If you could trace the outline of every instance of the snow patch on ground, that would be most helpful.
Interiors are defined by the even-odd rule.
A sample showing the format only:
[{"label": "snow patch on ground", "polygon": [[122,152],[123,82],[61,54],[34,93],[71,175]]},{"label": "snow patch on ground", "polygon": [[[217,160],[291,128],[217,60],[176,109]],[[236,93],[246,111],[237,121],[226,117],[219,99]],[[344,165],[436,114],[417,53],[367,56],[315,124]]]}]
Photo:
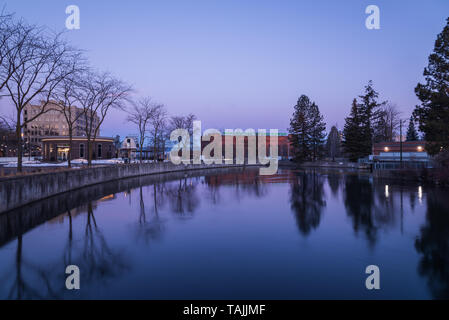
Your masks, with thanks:
[{"label": "snow patch on ground", "polygon": [[[21,163],[23,167],[64,167],[68,165],[67,161],[59,163],[47,163],[41,162],[37,160],[25,160]],[[113,158],[115,159],[92,160],[92,165],[107,165],[120,164],[125,162],[121,159]],[[0,158],[1,159],[0,163],[5,165],[2,167],[17,167],[17,158],[4,158]],[[84,159],[73,159],[71,164],[77,165],[86,164],[89,162]],[[7,162],[6,159],[10,159]]]}]

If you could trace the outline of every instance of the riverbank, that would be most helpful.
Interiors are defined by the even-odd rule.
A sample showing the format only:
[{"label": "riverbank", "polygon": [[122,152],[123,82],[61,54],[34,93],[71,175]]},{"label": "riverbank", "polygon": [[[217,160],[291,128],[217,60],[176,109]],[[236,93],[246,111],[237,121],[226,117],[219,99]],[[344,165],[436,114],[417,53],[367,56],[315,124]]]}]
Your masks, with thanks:
[{"label": "riverbank", "polygon": [[198,165],[175,165],[171,163],[145,163],[141,164],[127,164],[74,169],[65,169],[55,172],[34,173],[23,175],[4,177],[0,178],[0,212],[1,213],[14,209],[33,202],[66,192],[101,183],[133,177],[157,174],[197,170],[238,167],[244,167],[241,165],[206,165],[202,164]]},{"label": "riverbank", "polygon": [[361,165],[357,163],[342,161],[322,161],[308,162],[304,162],[299,164],[292,161],[282,160],[278,162],[280,167],[291,168],[337,168],[346,169],[367,170],[371,169],[365,165]]},{"label": "riverbank", "polygon": [[299,164],[289,161],[280,161],[278,165],[282,168],[295,169],[307,169],[311,168],[324,169],[341,169],[365,172],[371,174],[375,179],[393,181],[400,183],[415,183],[417,182],[424,185],[431,185],[445,187],[449,187],[449,168],[442,167],[436,168],[427,168],[413,169],[409,168],[397,169],[393,169],[371,170],[370,166],[365,165],[361,165],[357,163],[345,162],[328,162],[324,161],[306,162]]}]

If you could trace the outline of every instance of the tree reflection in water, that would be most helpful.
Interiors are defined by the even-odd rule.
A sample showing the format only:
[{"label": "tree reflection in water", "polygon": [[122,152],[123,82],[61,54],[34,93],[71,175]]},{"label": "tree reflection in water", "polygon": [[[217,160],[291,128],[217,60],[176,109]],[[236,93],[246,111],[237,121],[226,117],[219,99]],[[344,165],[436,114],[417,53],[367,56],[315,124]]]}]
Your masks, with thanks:
[{"label": "tree reflection in water", "polygon": [[298,172],[296,178],[291,181],[290,188],[290,199],[291,207],[294,213],[299,231],[306,236],[314,229],[318,227],[320,223],[322,211],[326,205],[324,189],[323,186],[324,182],[324,178],[314,170],[310,170]]},{"label": "tree reflection in water", "polygon": [[395,210],[403,216],[402,190],[399,186],[399,189],[401,202],[399,208],[395,204],[395,191],[390,186],[380,182],[374,184],[371,177],[367,175],[352,174],[348,174],[345,179],[344,190],[344,201],[347,215],[351,218],[353,229],[357,235],[361,231],[365,236],[371,249],[376,245],[378,238],[378,233],[379,229],[394,226],[396,217]]},{"label": "tree reflection in water", "polygon": [[[74,241],[73,222],[73,214],[72,210],[67,210],[67,216],[69,221],[68,236],[62,255],[63,266],[57,259],[52,263],[37,266],[23,256],[23,234],[19,233],[17,237],[17,244],[16,255],[13,268],[3,270],[7,273],[0,278],[0,285],[4,286],[9,279],[14,279],[9,290],[7,299],[61,299],[68,291],[65,287],[65,265],[76,264],[82,271],[84,285],[107,285],[108,280],[118,277],[127,269],[124,257],[120,252],[111,249],[97,224],[94,213],[94,203],[90,200],[85,207],[87,209],[86,224],[81,241],[83,246],[75,246],[80,240]],[[77,209],[78,215],[82,211]]]},{"label": "tree reflection in water", "polygon": [[419,236],[415,242],[416,251],[422,255],[418,266],[418,272],[423,276],[427,277],[428,285],[433,296],[438,299],[449,299],[449,200],[447,196],[447,191],[443,190],[434,190],[431,192],[427,193],[427,202],[426,223],[421,227]]},{"label": "tree reflection in water", "polygon": [[[98,288],[107,288],[114,295],[112,281],[132,275],[130,262],[138,266],[138,258],[133,255],[147,245],[152,245],[164,236],[169,239],[168,229],[172,220],[189,218],[202,219],[214,208],[233,210],[236,204],[227,207],[230,201],[237,201],[243,209],[257,210],[258,203],[254,198],[266,198],[272,206],[267,206],[263,213],[269,215],[281,205],[286,206],[281,213],[287,216],[282,227],[292,232],[290,218],[293,211],[297,226],[293,230],[294,235],[308,236],[319,228],[350,228],[350,234],[344,241],[349,246],[361,241],[363,246],[356,246],[359,250],[373,249],[377,244],[379,250],[369,250],[368,255],[373,254],[388,258],[392,264],[409,264],[417,279],[426,279],[428,283],[421,283],[422,291],[417,292],[419,297],[427,297],[430,291],[434,298],[449,298],[449,200],[447,190],[427,188],[426,198],[422,198],[422,187],[391,184],[374,179],[368,174],[317,170],[280,170],[275,176],[258,176],[258,170],[245,169],[226,172],[175,174],[169,177],[165,176],[144,177],[121,181],[120,188],[114,187],[117,183],[71,193],[46,200],[25,209],[0,216],[0,263],[0,298],[16,299],[49,298],[74,298],[73,293],[65,289],[65,266],[72,264],[79,266],[82,273],[82,287],[95,289],[87,292],[87,297]],[[62,223],[62,228],[45,228],[28,233],[44,224],[48,225],[57,222]],[[133,209],[133,215],[118,212],[115,205]],[[101,203],[108,199],[116,201],[111,212]],[[315,232],[314,236],[333,238],[333,233]],[[31,251],[37,247],[31,240],[41,237],[36,243],[43,244],[42,249]],[[122,230],[123,220],[132,228]],[[148,259],[144,263],[154,263],[158,259]],[[127,198],[114,197],[124,192]],[[50,236],[61,241],[54,241],[47,242]],[[120,232],[130,232],[123,239]],[[259,223],[256,216],[250,223]],[[426,208],[426,217],[420,214]],[[379,241],[381,237],[390,241]],[[419,265],[414,266],[419,257]],[[123,248],[127,249],[125,257]]]},{"label": "tree reflection in water", "polygon": [[118,276],[127,269],[124,257],[122,253],[116,250],[112,250],[109,246],[102,232],[97,225],[94,213],[92,201],[87,204],[87,217],[83,248],[81,252],[81,257],[77,258],[78,265],[83,272],[83,278],[86,283],[107,284],[108,281]]},{"label": "tree reflection in water", "polygon": [[164,202],[165,186],[165,182],[152,184],[154,185],[147,187],[152,190],[152,196],[150,197],[151,203],[148,214],[147,214],[145,206],[145,198],[143,194],[143,188],[140,184],[139,190],[139,194],[140,202],[139,209],[140,211],[138,224],[137,228],[136,233],[137,238],[143,240],[144,244],[149,244],[151,241],[159,239],[162,235],[164,229],[164,225],[163,221],[159,218],[159,209],[163,206]]},{"label": "tree reflection in water", "polygon": [[[20,232],[17,238],[17,246],[14,264],[12,268],[1,270],[6,273],[0,278],[0,283],[2,287],[11,279],[13,280],[8,291],[7,299],[15,299],[19,300],[24,299],[53,299],[58,298],[62,291],[61,287],[52,285],[52,276],[55,274],[49,270],[33,264],[23,257],[23,234]],[[19,231],[21,218],[19,216]]]},{"label": "tree reflection in water", "polygon": [[193,217],[193,214],[199,204],[199,198],[196,192],[197,180],[193,178],[188,178],[186,173],[184,179],[179,179],[178,183],[169,183],[165,189],[166,194],[172,211],[180,218],[189,218]]}]

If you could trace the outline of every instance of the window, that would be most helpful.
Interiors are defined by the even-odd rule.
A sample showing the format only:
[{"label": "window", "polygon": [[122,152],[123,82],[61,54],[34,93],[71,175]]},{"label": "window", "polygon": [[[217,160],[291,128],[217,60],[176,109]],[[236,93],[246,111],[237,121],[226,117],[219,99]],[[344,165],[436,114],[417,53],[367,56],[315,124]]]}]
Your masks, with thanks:
[{"label": "window", "polygon": [[98,153],[97,151],[98,158],[101,158],[102,156],[102,145],[100,144],[99,143],[97,147],[98,149]]},{"label": "window", "polygon": [[84,158],[84,144],[80,144],[79,147],[80,154],[80,158]]}]

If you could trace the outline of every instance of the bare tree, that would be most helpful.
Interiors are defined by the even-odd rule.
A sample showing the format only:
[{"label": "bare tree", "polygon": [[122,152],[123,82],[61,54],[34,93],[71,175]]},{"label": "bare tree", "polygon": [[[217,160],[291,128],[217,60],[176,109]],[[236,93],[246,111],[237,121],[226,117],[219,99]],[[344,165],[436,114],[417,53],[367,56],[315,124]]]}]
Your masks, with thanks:
[{"label": "bare tree", "polygon": [[[166,138],[168,141],[170,138],[170,134],[173,130],[178,129],[183,129],[187,130],[191,139],[189,142],[185,141],[185,143],[191,143],[194,141],[192,140],[193,134],[193,121],[196,120],[196,116],[191,113],[186,116],[171,116],[170,121],[167,129]],[[183,151],[185,146],[181,146]],[[192,150],[192,148],[189,149]]]},{"label": "bare tree", "polygon": [[83,113],[85,122],[85,132],[87,140],[88,156],[88,165],[91,166],[93,152],[92,147],[99,132],[100,127],[104,121],[110,109],[125,109],[124,103],[127,99],[128,94],[131,92],[131,87],[107,73],[98,74],[89,70],[80,82],[80,87],[77,93],[77,100],[83,109]]},{"label": "bare tree", "polygon": [[380,109],[376,111],[376,118],[375,125],[373,129],[374,133],[373,137],[375,142],[389,141],[393,141],[400,123],[400,112],[395,104],[389,102],[385,102]]},{"label": "bare tree", "polygon": [[159,145],[164,142],[164,133],[167,123],[167,112],[163,104],[156,104],[154,107],[154,111],[151,118],[150,122],[151,126],[151,130],[150,131],[153,144],[153,152],[154,162],[157,162],[159,151]]},{"label": "bare tree", "polygon": [[[43,114],[51,110],[48,106],[53,92],[65,77],[73,73],[73,69],[67,63],[67,58],[73,55],[75,51],[61,38],[61,34],[55,34],[43,29],[21,23],[15,31],[13,36],[8,40],[12,49],[6,52],[7,69],[11,71],[10,77],[6,79],[4,85],[7,90],[6,96],[10,97],[16,109],[16,124],[15,128],[18,141],[22,141],[22,129],[26,128],[27,124],[34,120]],[[41,100],[40,108],[33,114],[26,117],[22,117],[24,108],[36,100]],[[22,172],[22,143],[18,143],[18,160],[17,171]],[[3,64],[1,68],[6,68]]]},{"label": "bare tree", "polygon": [[[18,22],[13,19],[13,14],[7,13],[3,10],[0,13],[0,91],[3,89],[6,83],[12,75],[15,69],[15,66],[9,63],[8,60],[13,52],[17,54],[19,46],[23,45],[28,36],[28,34],[31,30],[31,27],[25,25],[20,21]],[[18,32],[20,28],[22,32]]]},{"label": "bare tree", "polygon": [[67,159],[69,168],[71,167],[73,138],[73,131],[75,125],[81,117],[83,117],[84,113],[82,109],[76,107],[78,94],[77,94],[80,88],[80,84],[82,73],[86,71],[85,65],[80,52],[78,55],[73,57],[71,63],[74,73],[64,78],[63,80],[53,94],[53,99],[58,108],[58,111],[62,113],[65,119],[68,128],[69,144],[69,150]]},{"label": "bare tree", "polygon": [[398,130],[400,123],[400,117],[401,113],[398,109],[397,105],[393,103],[388,102],[383,106],[383,111],[385,115],[385,119],[387,124],[386,129],[386,135],[387,141],[393,141],[398,131]]},{"label": "bare tree", "polygon": [[138,126],[139,134],[140,161],[142,162],[143,155],[142,157],[143,150],[143,146],[145,141],[146,135],[148,129],[147,128],[155,113],[158,105],[153,104],[150,97],[146,97],[141,99],[133,105],[133,109],[129,113],[128,118],[127,116],[127,121],[132,123]]}]

